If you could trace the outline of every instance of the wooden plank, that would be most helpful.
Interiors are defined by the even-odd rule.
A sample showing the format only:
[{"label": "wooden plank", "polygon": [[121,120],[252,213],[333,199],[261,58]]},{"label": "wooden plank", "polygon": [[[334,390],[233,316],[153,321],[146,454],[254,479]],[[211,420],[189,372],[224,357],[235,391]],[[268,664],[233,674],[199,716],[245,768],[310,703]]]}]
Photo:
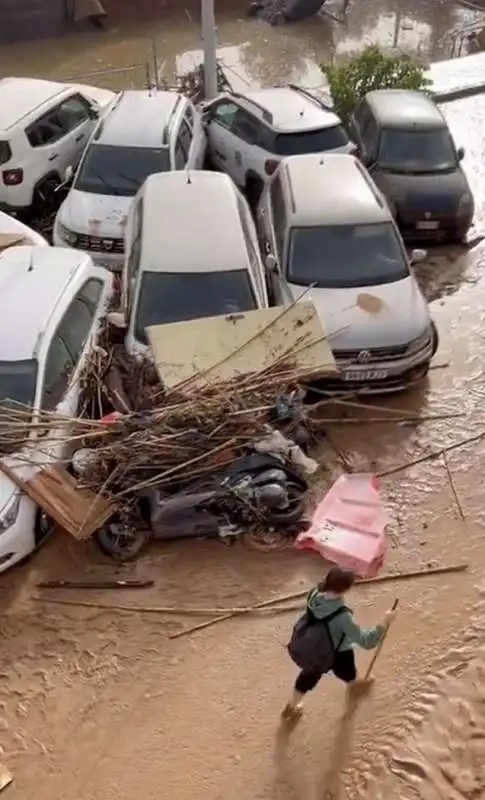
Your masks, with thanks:
[{"label": "wooden plank", "polygon": [[280,307],[148,327],[147,333],[154,358],[162,383],[170,389],[192,378],[192,386],[223,382],[251,372],[260,372],[281,359],[292,350],[296,353],[292,359],[300,372],[316,375],[337,374],[337,369],[334,357],[320,319],[312,303],[302,301],[290,307]]},{"label": "wooden plank", "polygon": [[86,540],[97,530],[101,527],[114,512],[116,507],[112,501],[87,489],[80,488],[74,478],[63,467],[56,465],[49,466],[35,473],[33,477],[25,480],[13,470],[0,460],[0,469],[46,513],[61,528],[65,530],[78,540]]}]

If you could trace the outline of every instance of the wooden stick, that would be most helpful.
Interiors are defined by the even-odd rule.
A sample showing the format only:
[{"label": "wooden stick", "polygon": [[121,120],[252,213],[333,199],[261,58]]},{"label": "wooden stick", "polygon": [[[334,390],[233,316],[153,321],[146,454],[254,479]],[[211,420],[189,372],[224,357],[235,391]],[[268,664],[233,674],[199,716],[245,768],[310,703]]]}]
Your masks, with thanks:
[{"label": "wooden stick", "polygon": [[[298,592],[272,598],[254,606],[229,608],[225,607],[218,607],[210,608],[206,607],[154,606],[140,606],[100,603],[92,601],[81,601],[41,596],[33,598],[38,601],[47,603],[112,611],[161,614],[188,615],[196,615],[216,614],[223,615],[224,619],[241,614],[248,614],[260,611],[268,611],[272,613],[287,613],[301,608],[301,604],[283,606],[279,604],[305,597],[308,593],[308,589]],[[356,582],[355,586],[365,585],[412,578],[462,572],[468,570],[468,564],[460,564],[402,573],[388,574],[368,579],[363,579]],[[186,633],[193,632],[193,629],[186,629],[170,638],[175,638]],[[221,621],[221,616],[208,621],[212,624]]]},{"label": "wooden stick", "polygon": [[[391,624],[388,624],[376,649],[366,672],[364,677],[364,681],[368,681],[370,677],[372,670],[379,655],[381,651],[389,630]],[[399,601],[397,597],[393,604],[392,609],[393,611],[397,609]]]},{"label": "wooden stick", "polygon": [[453,478],[449,467],[447,457],[445,451],[442,455],[443,463],[445,467],[447,473],[448,479],[452,493],[454,497],[456,507],[458,511],[460,517],[463,522],[465,521],[465,516],[462,505],[459,498]]},{"label": "wooden stick", "polygon": [[386,477],[433,459],[436,459],[444,454],[460,448],[468,444],[481,440],[485,435],[485,430],[480,433],[461,441],[445,447],[433,452],[405,463],[377,473],[377,477]]}]

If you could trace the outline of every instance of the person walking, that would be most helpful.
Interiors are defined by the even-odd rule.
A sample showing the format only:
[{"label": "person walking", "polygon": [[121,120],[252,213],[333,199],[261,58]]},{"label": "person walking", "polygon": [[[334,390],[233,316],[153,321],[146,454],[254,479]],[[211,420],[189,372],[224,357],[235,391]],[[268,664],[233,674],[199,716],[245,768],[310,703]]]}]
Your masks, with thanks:
[{"label": "person walking", "polygon": [[282,718],[287,719],[298,719],[303,711],[302,701],[307,693],[315,688],[324,674],[332,671],[335,676],[350,686],[357,681],[354,646],[368,650],[376,648],[395,616],[395,610],[387,611],[381,622],[372,628],[362,628],[354,621],[352,610],[345,605],[344,594],[352,588],[356,578],[352,571],[334,567],[328,573],[325,579],[309,592],[305,614],[295,624],[291,640],[288,646],[289,655],[301,670],[295,682],[292,697],[282,711]]}]

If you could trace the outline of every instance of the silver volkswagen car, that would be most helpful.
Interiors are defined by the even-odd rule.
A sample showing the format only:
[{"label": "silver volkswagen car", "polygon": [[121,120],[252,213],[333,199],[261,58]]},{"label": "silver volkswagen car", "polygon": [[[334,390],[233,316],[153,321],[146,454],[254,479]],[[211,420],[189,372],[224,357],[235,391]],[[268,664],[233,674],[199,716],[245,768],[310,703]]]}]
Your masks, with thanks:
[{"label": "silver volkswagen car", "polygon": [[[266,257],[267,278],[271,301],[276,304],[288,304],[303,295],[305,300],[312,300],[330,337],[330,341],[340,372],[340,378],[328,380],[328,388],[364,392],[388,392],[403,389],[425,377],[438,346],[438,335],[430,316],[428,305],[411,270],[404,244],[386,202],[363,165],[352,155],[324,153],[295,156],[285,159],[262,194],[257,213],[257,221],[261,247]],[[410,261],[421,259],[426,254],[414,250]]]}]

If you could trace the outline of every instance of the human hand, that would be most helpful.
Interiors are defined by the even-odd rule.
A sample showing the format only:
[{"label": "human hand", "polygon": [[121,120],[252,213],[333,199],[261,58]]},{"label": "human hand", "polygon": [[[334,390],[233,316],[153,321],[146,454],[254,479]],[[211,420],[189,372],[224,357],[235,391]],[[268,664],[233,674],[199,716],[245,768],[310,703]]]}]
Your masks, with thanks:
[{"label": "human hand", "polygon": [[385,628],[389,627],[394,620],[397,613],[395,609],[390,609],[385,613],[383,619],[382,624]]}]

